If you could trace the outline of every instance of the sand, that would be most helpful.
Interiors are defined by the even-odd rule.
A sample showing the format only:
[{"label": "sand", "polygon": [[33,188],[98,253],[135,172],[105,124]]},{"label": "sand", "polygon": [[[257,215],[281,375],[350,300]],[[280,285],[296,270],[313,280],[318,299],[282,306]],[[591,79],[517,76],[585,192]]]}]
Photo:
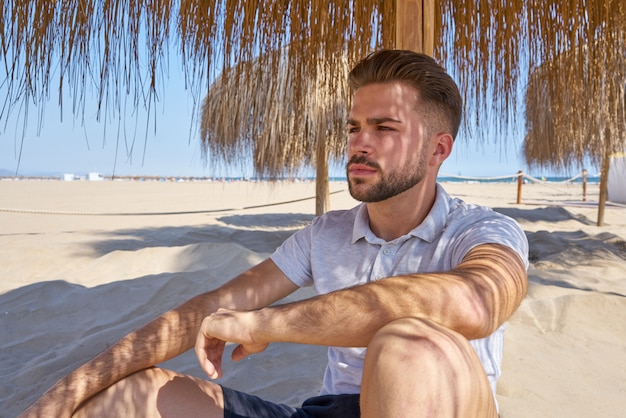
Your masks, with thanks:
[{"label": "sand", "polygon": [[[57,379],[139,325],[196,294],[212,288],[267,257],[285,238],[314,218],[313,182],[283,182],[275,185],[259,182],[20,181],[4,180],[0,182],[0,417],[15,417]],[[626,406],[626,219],[625,206],[607,206],[603,227],[596,226],[598,185],[588,185],[588,201],[583,203],[581,185],[524,184],[521,204],[516,204],[516,186],[512,183],[484,184],[446,183],[447,191],[469,202],[488,205],[520,221],[530,241],[529,295],[508,323],[503,371],[497,390],[502,417],[622,417]],[[275,343],[264,353],[235,364],[227,362],[222,383],[275,400],[295,404],[319,391],[325,358],[325,348]],[[351,208],[355,203],[349,195],[345,183],[331,181],[332,209]],[[204,377],[192,352],[165,363],[166,367]],[[291,298],[308,297],[310,290],[301,290]]]}]

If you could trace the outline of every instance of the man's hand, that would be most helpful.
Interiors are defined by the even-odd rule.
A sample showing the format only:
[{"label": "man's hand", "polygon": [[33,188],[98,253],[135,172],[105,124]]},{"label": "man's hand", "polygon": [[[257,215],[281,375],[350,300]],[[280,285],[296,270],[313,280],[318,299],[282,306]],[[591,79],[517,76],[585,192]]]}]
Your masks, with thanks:
[{"label": "man's hand", "polygon": [[222,376],[222,357],[226,342],[238,343],[232,354],[232,360],[238,361],[250,355],[264,351],[269,343],[261,343],[254,340],[252,336],[254,312],[244,312],[221,309],[208,316],[203,321],[195,345],[196,354],[202,368],[212,380]]}]

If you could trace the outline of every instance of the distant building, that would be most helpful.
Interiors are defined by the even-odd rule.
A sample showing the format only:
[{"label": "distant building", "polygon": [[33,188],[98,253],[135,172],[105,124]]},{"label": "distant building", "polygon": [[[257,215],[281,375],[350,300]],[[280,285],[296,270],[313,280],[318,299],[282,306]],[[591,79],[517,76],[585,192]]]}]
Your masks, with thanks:
[{"label": "distant building", "polygon": [[67,181],[74,181],[75,179],[75,175],[71,173],[66,173],[62,175],[62,180]]},{"label": "distant building", "polygon": [[615,203],[626,204],[626,153],[618,153],[611,156],[607,182],[608,200]]},{"label": "distant building", "polygon": [[102,175],[99,173],[91,172],[93,173],[88,173],[87,179],[90,181],[101,181],[104,179]]}]

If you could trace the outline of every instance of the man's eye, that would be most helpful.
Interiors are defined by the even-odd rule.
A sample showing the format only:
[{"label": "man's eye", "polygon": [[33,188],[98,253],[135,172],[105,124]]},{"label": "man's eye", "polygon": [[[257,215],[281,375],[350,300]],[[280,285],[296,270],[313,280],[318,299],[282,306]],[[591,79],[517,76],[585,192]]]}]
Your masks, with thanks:
[{"label": "man's eye", "polygon": [[350,127],[348,128],[348,132],[349,134],[353,133],[358,132],[359,129],[356,127]]},{"label": "man's eye", "polygon": [[393,130],[392,128],[385,126],[378,126],[378,130],[383,131],[389,131]]}]

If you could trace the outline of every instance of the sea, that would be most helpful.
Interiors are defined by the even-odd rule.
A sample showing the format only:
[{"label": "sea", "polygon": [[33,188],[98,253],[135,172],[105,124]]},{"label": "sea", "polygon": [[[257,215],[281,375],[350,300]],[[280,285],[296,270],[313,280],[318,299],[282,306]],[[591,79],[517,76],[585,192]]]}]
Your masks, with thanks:
[{"label": "sea", "polygon": [[[518,181],[518,175],[479,177],[463,176],[446,174],[442,174],[437,177],[437,181],[441,183],[507,183],[511,182],[513,183]],[[537,177],[525,174],[522,174],[523,182],[526,183],[558,183],[565,184],[569,183],[574,184],[582,184],[584,180],[582,175],[578,175],[573,177],[561,176],[541,176]],[[597,175],[588,175],[586,180],[588,184],[600,184],[600,174]],[[329,181],[346,181],[346,177],[331,177]]]},{"label": "sea", "polygon": [[[265,178],[242,176],[215,177],[175,176],[117,176],[113,177],[105,175],[98,175],[98,180],[125,180],[148,181],[224,181],[228,182],[235,181],[267,181],[271,179]],[[443,173],[438,176],[437,181],[441,183],[513,183],[518,181],[519,174],[501,176],[477,177],[447,174]],[[561,176],[541,176],[537,177],[523,173],[522,174],[523,183],[539,183],[582,184],[584,181],[582,174],[571,177]],[[62,175],[51,175],[47,176],[0,176],[0,180],[16,180],[29,179],[52,180],[68,180]],[[303,182],[310,182],[315,181],[315,176],[304,176],[300,177],[284,177],[273,179],[278,181]],[[587,175],[587,184],[600,184],[600,174],[595,175]],[[331,176],[328,181],[343,182],[347,181],[346,176]],[[89,176],[73,176],[72,180],[94,180]]]}]

